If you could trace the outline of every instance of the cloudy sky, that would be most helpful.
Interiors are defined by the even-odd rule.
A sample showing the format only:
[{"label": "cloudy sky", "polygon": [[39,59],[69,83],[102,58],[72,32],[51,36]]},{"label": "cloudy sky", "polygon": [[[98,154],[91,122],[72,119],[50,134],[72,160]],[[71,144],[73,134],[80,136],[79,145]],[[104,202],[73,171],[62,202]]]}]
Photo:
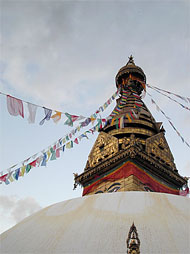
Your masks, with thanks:
[{"label": "cloudy sky", "polygon": [[[136,64],[140,66],[146,74],[148,84],[185,96],[190,96],[190,49],[190,1],[184,1],[108,1],[63,1],[39,0],[31,1],[27,0],[13,1],[0,1],[1,7],[0,29],[1,35],[0,58],[0,91],[33,103],[73,114],[89,116],[111,96],[116,90],[114,80],[119,68],[126,64],[129,55],[133,54]],[[65,152],[60,159],[48,163],[47,168],[41,167],[32,169],[29,174],[10,184],[0,186],[0,207],[1,219],[0,232],[6,230],[25,217],[38,210],[51,204],[81,195],[81,189],[73,190],[73,173],[83,171],[88,155],[97,136],[96,134],[87,140],[83,140],[79,146]],[[41,126],[37,122],[31,126],[26,119],[10,116],[6,109],[6,97],[0,94],[0,171],[4,170],[38,152],[42,150],[66,134],[68,130],[61,120],[58,124],[48,122]],[[157,121],[163,121],[167,139],[174,156],[176,165],[181,175],[189,176],[190,167],[189,148],[182,142],[161,113],[156,111],[155,107],[150,103],[150,98],[147,96],[143,99]],[[189,132],[190,118],[189,112],[155,92],[149,89],[154,99],[170,118],[183,137],[190,143]],[[106,115],[113,108],[114,104],[105,112]],[[39,110],[37,117],[42,117]]]}]

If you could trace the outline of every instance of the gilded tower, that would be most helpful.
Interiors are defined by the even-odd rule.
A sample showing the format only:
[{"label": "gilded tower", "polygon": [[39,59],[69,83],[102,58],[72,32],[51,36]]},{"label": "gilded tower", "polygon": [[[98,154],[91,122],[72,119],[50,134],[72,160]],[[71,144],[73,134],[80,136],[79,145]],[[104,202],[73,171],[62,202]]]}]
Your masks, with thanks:
[{"label": "gilded tower", "polygon": [[116,85],[119,92],[119,97],[117,100],[116,106],[111,114],[107,119],[106,125],[99,130],[99,135],[90,153],[83,173],[75,176],[75,184],[79,184],[83,186],[83,195],[121,191],[148,191],[174,194],[179,195],[179,189],[187,182],[178,172],[175,165],[173,156],[165,137],[165,131],[161,122],[156,122],[152,115],[142,100],[143,94],[146,88],[146,76],[141,68],[135,65],[132,55],[127,64],[119,70],[116,76]]}]

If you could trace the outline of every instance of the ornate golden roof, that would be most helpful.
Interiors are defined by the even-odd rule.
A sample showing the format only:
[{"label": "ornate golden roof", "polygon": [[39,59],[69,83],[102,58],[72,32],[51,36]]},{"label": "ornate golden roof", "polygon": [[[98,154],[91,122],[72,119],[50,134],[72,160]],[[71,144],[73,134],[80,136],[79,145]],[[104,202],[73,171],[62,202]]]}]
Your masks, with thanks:
[{"label": "ornate golden roof", "polygon": [[[146,77],[141,68],[135,65],[132,56],[131,56],[126,66],[120,69],[116,77],[116,84],[119,90],[119,97],[117,100],[116,106],[108,119],[106,125],[98,131],[101,131],[89,155],[87,163],[83,173],[75,177],[75,185],[80,184],[85,187],[92,183],[96,179],[104,176],[120,164],[130,160],[140,166],[157,180],[177,190],[187,181],[179,175],[175,165],[173,156],[165,137],[165,131],[160,122],[156,122],[152,115],[142,100],[142,92],[146,90],[145,85]],[[138,191],[141,184],[139,182]]]},{"label": "ornate golden roof", "polygon": [[134,60],[132,56],[132,54],[129,58],[129,60],[126,65],[121,68],[118,72],[115,79],[116,80],[116,84],[117,88],[118,86],[122,81],[122,78],[125,77],[129,76],[130,73],[134,75],[139,78],[146,83],[146,76],[141,68],[135,65]]}]

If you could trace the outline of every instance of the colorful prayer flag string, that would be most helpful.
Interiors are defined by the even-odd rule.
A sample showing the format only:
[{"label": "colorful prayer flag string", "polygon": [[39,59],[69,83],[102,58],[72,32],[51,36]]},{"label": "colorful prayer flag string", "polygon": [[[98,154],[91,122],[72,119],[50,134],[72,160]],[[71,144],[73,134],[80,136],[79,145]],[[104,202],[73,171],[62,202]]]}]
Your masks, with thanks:
[{"label": "colorful prayer flag string", "polygon": [[[83,116],[72,115],[66,112],[63,112],[56,110],[48,108],[32,103],[17,98],[9,95],[2,92],[0,92],[1,95],[5,95],[7,99],[7,107],[8,111],[12,116],[16,116],[20,115],[23,119],[24,117],[24,109],[23,102],[27,104],[28,114],[29,112],[28,122],[31,123],[35,123],[36,114],[37,110],[38,107],[43,108],[45,116],[44,117],[40,122],[39,124],[42,125],[46,122],[44,121],[48,121],[51,119],[56,123],[61,120],[62,115],[66,115],[67,119],[64,123],[64,124],[72,127],[73,126],[73,122],[77,121],[88,118]],[[94,115],[94,116],[101,112],[103,112],[111,103],[115,99],[118,94],[118,90],[103,104],[104,105],[99,107],[99,108]],[[97,116],[95,117],[91,117],[91,121],[95,120]],[[52,115],[53,111],[55,113]],[[87,124],[87,121],[86,123],[83,124]]]},{"label": "colorful prayer flag string", "polygon": [[[1,172],[0,180],[0,184],[4,183],[3,182],[7,185],[14,181],[19,179],[19,177],[23,177],[26,173],[29,173],[32,168],[42,166],[46,166],[48,161],[57,160],[55,159],[60,158],[60,151],[64,152],[65,148],[69,149],[73,148],[74,144],[79,144],[79,142],[82,138],[86,138],[88,139],[87,133],[91,133],[92,135],[95,131],[99,130],[100,122],[103,120],[100,120],[97,125],[93,127],[93,130],[94,131],[90,131],[91,129],[85,132],[73,140],[66,142],[66,144],[63,144],[60,139],[56,143],[58,144],[55,144],[50,147],[46,150],[41,151],[42,155],[40,155],[36,158],[30,162],[25,165],[23,161],[21,166],[14,170],[11,170],[12,167],[8,169],[8,173],[3,174],[3,172]],[[32,156],[25,160],[27,162],[34,156]]]},{"label": "colorful prayer flag string", "polygon": [[[73,142],[77,144],[82,140],[80,139],[85,138],[84,137],[88,139],[87,133],[91,133],[92,135],[96,130],[97,132],[102,125],[102,122],[106,123],[106,119],[97,119],[97,114],[99,114],[102,107],[99,107],[99,109],[95,111],[97,112],[93,114],[92,113],[91,117],[86,118],[83,122],[69,133],[67,134],[62,138],[61,138],[52,145],[45,149],[33,155],[22,162],[16,164],[8,169],[6,171],[11,172],[10,177],[10,179],[17,180],[18,180],[19,175],[19,173],[22,177],[26,171],[27,174],[31,169],[32,167],[41,166],[46,166],[47,161],[50,160],[54,160],[59,157],[60,157],[60,150],[64,151],[65,147],[68,149],[73,147]],[[77,132],[81,130],[81,128],[85,127],[91,123],[93,124],[95,120],[98,120],[98,124],[86,131],[78,137],[74,139],[74,141],[70,140],[76,133]],[[111,103],[115,99],[118,94],[117,90],[107,102],[104,107],[102,111],[104,111]],[[44,107],[45,114],[45,118],[43,119],[41,124],[43,124],[45,120],[50,120],[51,114],[52,112],[45,108]],[[3,175],[0,178],[0,183],[4,182],[8,184],[7,180],[9,175],[2,172]],[[24,170],[18,172],[15,170],[10,170],[18,166],[20,164],[22,164],[22,169]],[[75,117],[78,118],[77,116],[73,116],[68,114],[68,118],[70,118],[69,120],[73,121],[74,120],[75,122]],[[31,159],[31,158],[36,160],[29,163],[27,162]],[[84,118],[81,116],[79,116],[79,120]],[[43,154],[37,157],[37,155],[41,153]],[[55,117],[60,116],[58,113]],[[14,176],[12,179],[12,175]],[[71,118],[74,117],[73,119]]]},{"label": "colorful prayer flag string", "polygon": [[[166,97],[180,105],[181,107],[190,111],[190,108],[187,107],[182,104],[169,96],[159,91],[160,90],[162,90],[155,87],[148,85],[146,85],[155,91]],[[177,97],[183,99],[187,102],[186,100],[190,98],[181,97],[183,96],[176,95]],[[169,92],[167,92],[170,94],[173,94]]]},{"label": "colorful prayer flag string", "polygon": [[152,97],[152,95],[151,95],[148,93],[147,93],[151,98],[152,105],[153,103],[156,107],[156,109],[162,113],[168,121],[172,127],[181,139],[183,143],[185,143],[190,149],[190,146],[188,142],[186,141],[185,140],[181,135],[177,129],[176,129],[174,125],[171,121],[171,120],[164,112],[158,105]]},{"label": "colorful prayer flag string", "polygon": [[185,97],[177,94],[163,89],[153,86],[152,86],[148,84],[146,84],[149,88],[156,89],[163,92],[167,93],[171,95],[173,95],[179,98],[187,103],[190,103],[190,98],[189,97]]}]

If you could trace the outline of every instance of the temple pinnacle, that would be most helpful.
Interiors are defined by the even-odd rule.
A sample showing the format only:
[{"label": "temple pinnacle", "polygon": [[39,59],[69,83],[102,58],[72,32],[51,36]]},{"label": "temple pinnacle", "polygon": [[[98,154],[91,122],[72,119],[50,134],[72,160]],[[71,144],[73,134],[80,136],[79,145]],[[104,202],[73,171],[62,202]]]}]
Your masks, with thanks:
[{"label": "temple pinnacle", "polygon": [[129,58],[128,56],[129,60],[127,63],[128,64],[126,65],[131,64],[135,65],[134,60],[132,54]]}]

